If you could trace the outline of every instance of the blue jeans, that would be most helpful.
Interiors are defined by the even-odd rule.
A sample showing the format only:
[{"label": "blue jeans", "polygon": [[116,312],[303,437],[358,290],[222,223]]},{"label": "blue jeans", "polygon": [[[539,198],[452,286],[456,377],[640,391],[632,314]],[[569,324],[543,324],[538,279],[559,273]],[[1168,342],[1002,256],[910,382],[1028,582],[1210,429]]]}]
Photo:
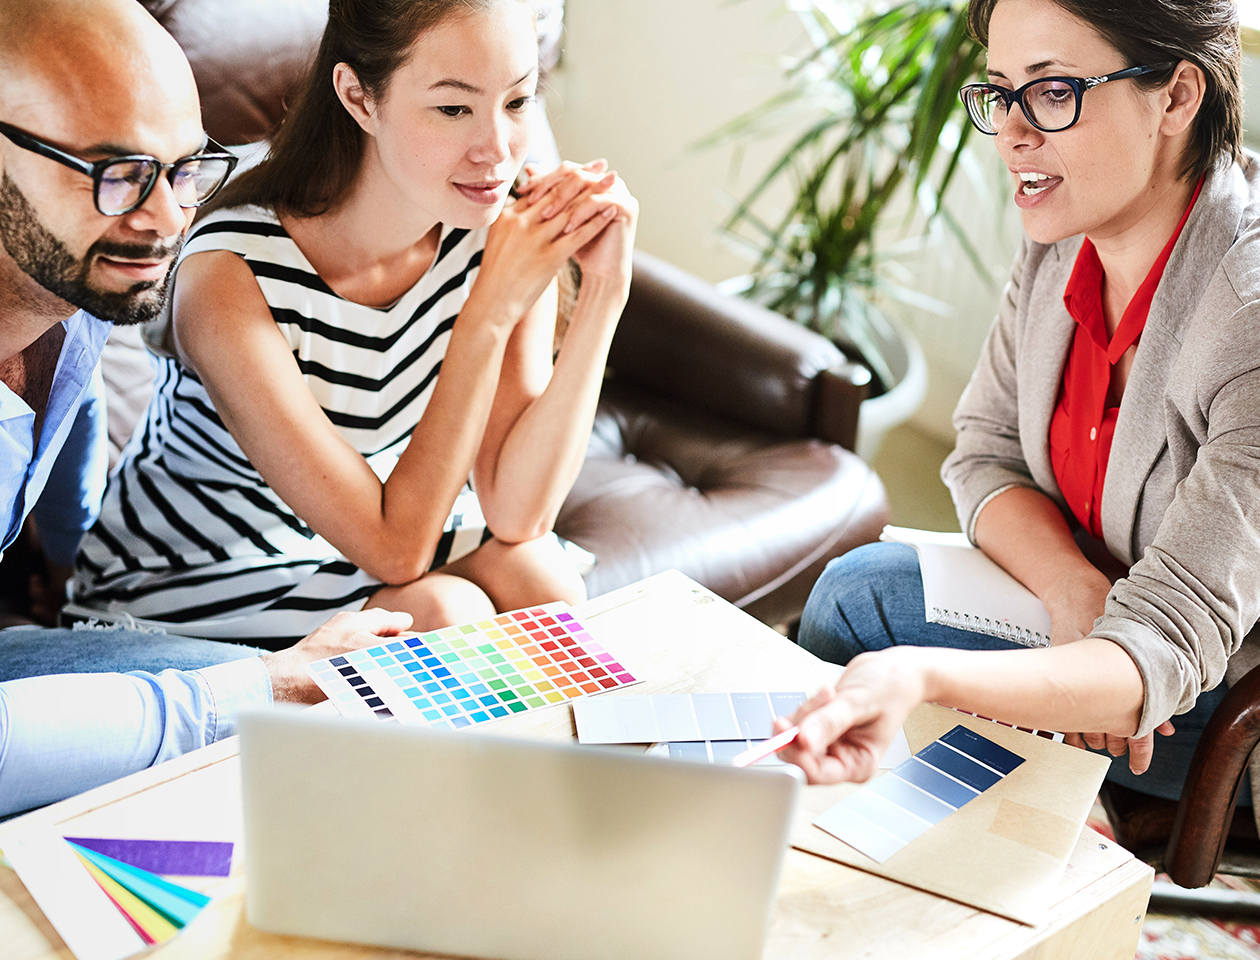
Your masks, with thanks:
[{"label": "blue jeans", "polygon": [[[1019,645],[986,635],[926,622],[922,582],[916,551],[900,543],[875,543],[858,548],[831,562],[813,588],[802,617],[797,641],[803,648],[824,659],[844,665],[860,653],[901,644],[977,650],[1023,649]],[[1178,799],[1198,740],[1211,715],[1227,691],[1225,684],[1202,693],[1191,711],[1171,719],[1176,731],[1170,738],[1156,734],[1153,763],[1146,773],[1137,776],[1128,769],[1127,755],[1113,759],[1107,779],[1140,792],[1174,800]],[[1252,805],[1249,779],[1245,776],[1238,804]]]},{"label": "blue jeans", "polygon": [[233,660],[256,656],[264,652],[254,647],[222,642],[187,638],[117,627],[73,629],[18,626],[0,630],[0,681],[51,674],[143,671],[156,673],[168,668],[191,670]]}]

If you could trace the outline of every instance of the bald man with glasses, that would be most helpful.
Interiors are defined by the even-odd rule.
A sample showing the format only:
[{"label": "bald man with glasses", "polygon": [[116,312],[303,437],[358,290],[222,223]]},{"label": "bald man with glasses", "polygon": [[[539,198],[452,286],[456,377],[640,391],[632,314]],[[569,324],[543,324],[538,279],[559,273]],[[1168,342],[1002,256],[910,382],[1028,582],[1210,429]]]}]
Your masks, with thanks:
[{"label": "bald man with glasses", "polygon": [[[0,6],[0,555],[13,543],[32,509],[51,560],[69,565],[79,537],[95,516],[103,483],[103,398],[97,364],[110,327],[153,319],[164,306],[173,265],[196,208],[215,194],[237,161],[205,136],[194,79],[180,46],[133,0],[5,0]],[[253,648],[118,629],[64,630],[22,625],[0,630],[0,816],[70,795],[234,733],[238,709],[278,698],[308,702],[323,698],[303,669],[306,662],[376,642],[410,627],[408,615],[376,611],[339,615],[288,650],[264,654]]]}]

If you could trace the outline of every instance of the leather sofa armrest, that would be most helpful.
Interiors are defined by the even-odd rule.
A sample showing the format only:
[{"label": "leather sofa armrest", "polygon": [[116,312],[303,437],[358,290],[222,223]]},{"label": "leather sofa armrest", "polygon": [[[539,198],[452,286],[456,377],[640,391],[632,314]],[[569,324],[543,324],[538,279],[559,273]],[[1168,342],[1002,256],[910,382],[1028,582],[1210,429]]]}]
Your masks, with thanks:
[{"label": "leather sofa armrest", "polygon": [[818,437],[852,449],[856,432],[858,405],[866,395],[870,374],[858,364],[851,363],[831,341],[747,300],[721,295],[712,285],[648,254],[636,250],[630,296],[608,359],[613,374],[713,413],[791,437]]}]

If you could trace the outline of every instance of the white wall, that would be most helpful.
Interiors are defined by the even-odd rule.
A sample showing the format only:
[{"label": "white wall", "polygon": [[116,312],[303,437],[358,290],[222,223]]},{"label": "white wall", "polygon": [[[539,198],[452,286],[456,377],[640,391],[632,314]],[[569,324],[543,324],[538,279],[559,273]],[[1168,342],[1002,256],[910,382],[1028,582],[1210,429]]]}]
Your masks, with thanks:
[{"label": "white wall", "polygon": [[[780,89],[782,57],[804,47],[802,28],[778,0],[567,0],[564,56],[547,101],[562,153],[574,160],[606,155],[642,203],[639,246],[714,282],[747,271],[749,262],[723,246],[718,236],[729,198],[742,196],[787,140],[752,145],[742,153],[730,146],[700,152],[693,149],[695,142]],[[926,431],[953,440],[949,416],[974,366],[1020,233],[1017,213],[1008,195],[996,213],[993,195],[1013,189],[991,146],[974,137],[977,164],[970,177],[960,177],[948,200],[965,220],[994,276],[994,286],[984,284],[955,244],[907,262],[916,288],[949,303],[953,313],[946,317],[906,308],[897,311],[925,348],[930,376],[928,395],[914,422]],[[1244,71],[1251,91],[1260,80],[1260,64],[1253,47]],[[1260,131],[1260,94],[1248,112],[1248,129]]]},{"label": "white wall", "polygon": [[562,153],[569,159],[587,160],[602,155],[620,172],[642,205],[638,246],[713,281],[747,271],[747,263],[719,246],[716,227],[726,213],[721,192],[738,194],[773,155],[771,146],[749,149],[742,178],[730,176],[737,152],[730,147],[700,152],[692,148],[697,141],[773,92],[781,75],[776,57],[799,46],[802,34],[794,16],[784,14],[779,0],[567,0],[564,53],[548,94],[548,108]]}]

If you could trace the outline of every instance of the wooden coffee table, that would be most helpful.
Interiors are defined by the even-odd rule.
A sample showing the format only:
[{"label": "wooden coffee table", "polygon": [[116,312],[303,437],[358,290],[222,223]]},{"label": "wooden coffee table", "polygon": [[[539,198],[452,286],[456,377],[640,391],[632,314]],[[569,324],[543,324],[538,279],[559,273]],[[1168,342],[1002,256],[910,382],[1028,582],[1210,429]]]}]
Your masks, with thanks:
[{"label": "wooden coffee table", "polygon": [[[1087,827],[1076,846],[1047,922],[1032,928],[794,849],[787,852],[765,953],[766,958],[1008,958],[1031,960],[1132,960],[1153,879],[1153,870]],[[577,610],[644,681],[629,693],[672,693],[761,689],[813,689],[833,679],[838,671],[680,574],[670,572],[589,601]],[[35,827],[53,827],[67,835],[241,841],[238,742],[233,738],[0,825],[0,850],[8,836]],[[154,952],[162,958],[281,960],[288,958],[416,958],[419,954],[268,934],[250,927],[243,910],[243,849],[238,846],[230,878],[190,883],[215,896],[214,902],[180,935]],[[8,960],[45,960],[72,956],[11,871],[0,867],[0,953]],[[571,711],[557,708],[506,718],[495,725],[494,734],[558,741],[575,740]]]}]

